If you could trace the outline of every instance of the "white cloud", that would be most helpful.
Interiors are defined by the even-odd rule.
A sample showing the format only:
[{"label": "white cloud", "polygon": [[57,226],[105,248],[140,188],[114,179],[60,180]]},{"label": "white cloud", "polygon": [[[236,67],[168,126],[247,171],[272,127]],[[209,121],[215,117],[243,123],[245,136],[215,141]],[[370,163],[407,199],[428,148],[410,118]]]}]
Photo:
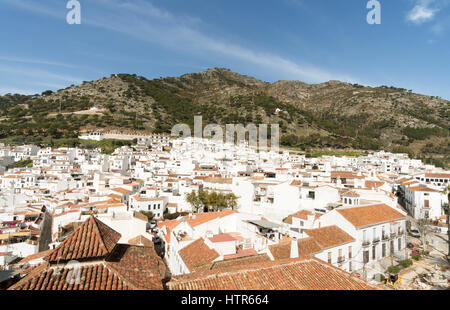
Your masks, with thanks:
[{"label": "white cloud", "polygon": [[[61,6],[59,1],[59,5],[55,6],[56,3],[55,0],[50,0],[54,6],[47,6],[37,1],[23,0],[0,0],[0,3],[7,5],[16,7],[25,10],[37,13],[39,14],[51,16],[55,18],[65,18],[65,5]],[[61,9],[55,9],[55,7],[59,7]]]},{"label": "white cloud", "polygon": [[441,24],[435,24],[431,29],[432,32],[436,35],[441,35],[444,31],[444,26]]},{"label": "white cloud", "polygon": [[[172,49],[192,53],[201,53],[207,55],[211,53],[216,56],[226,57],[243,62],[255,64],[273,73],[277,73],[284,76],[288,79],[299,79],[312,82],[321,82],[336,79],[349,82],[355,82],[355,79],[345,75],[333,73],[311,65],[301,64],[277,55],[260,51],[256,51],[250,48],[231,43],[223,39],[218,39],[205,34],[197,29],[201,23],[199,19],[183,16],[175,16],[169,12],[156,8],[148,2],[137,1],[124,3],[111,0],[107,0],[111,15],[93,20],[88,20],[90,24],[132,36],[151,43],[159,44]],[[96,0],[100,2],[107,3],[103,0]]]},{"label": "white cloud", "polygon": [[[126,0],[95,0],[94,4],[99,7],[95,11],[91,8],[88,14],[82,15],[82,24],[99,27],[113,31],[173,50],[187,53],[224,58],[228,61],[234,60],[241,64],[250,63],[264,69],[267,73],[285,77],[287,79],[298,79],[310,82],[322,82],[333,79],[337,79],[348,82],[357,82],[355,79],[344,74],[337,74],[315,66],[294,61],[278,55],[231,43],[224,39],[210,36],[199,30],[200,26],[207,28],[199,19],[188,16],[176,15],[156,7],[147,1],[137,0],[132,1]],[[0,0],[0,2],[6,2],[10,5],[17,3],[16,7],[33,11],[39,14],[55,17],[56,12],[54,7],[42,7],[36,8],[27,1],[23,0]]]},{"label": "white cloud", "polygon": [[4,72],[12,75],[29,77],[41,81],[49,81],[50,84],[52,80],[53,81],[67,82],[74,83],[80,83],[84,80],[82,78],[64,74],[56,73],[51,71],[31,68],[29,67],[25,67],[2,65],[0,68],[0,72]]},{"label": "white cloud", "polygon": [[419,0],[413,8],[407,15],[407,20],[416,24],[420,24],[433,20],[437,12],[439,12],[439,10],[440,9],[431,7],[433,4],[434,0]]},{"label": "white cloud", "polygon": [[40,92],[40,91],[29,89],[20,89],[12,87],[2,87],[4,88],[0,88],[0,95],[11,94],[15,94],[30,95],[39,94]]},{"label": "white cloud", "polygon": [[10,56],[0,56],[0,60],[3,61],[11,62],[24,63],[36,64],[41,65],[46,65],[63,67],[70,68],[76,68],[77,66],[69,64],[58,62],[40,59],[22,57]]}]

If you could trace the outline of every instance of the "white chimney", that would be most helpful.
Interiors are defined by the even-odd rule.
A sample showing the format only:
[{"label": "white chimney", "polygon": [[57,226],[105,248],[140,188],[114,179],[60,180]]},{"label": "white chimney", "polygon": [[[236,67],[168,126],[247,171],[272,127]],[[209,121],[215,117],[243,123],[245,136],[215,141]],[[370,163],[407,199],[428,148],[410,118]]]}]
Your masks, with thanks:
[{"label": "white chimney", "polygon": [[291,241],[291,249],[290,258],[292,259],[297,258],[299,257],[298,250],[298,243],[296,239],[295,239]]}]

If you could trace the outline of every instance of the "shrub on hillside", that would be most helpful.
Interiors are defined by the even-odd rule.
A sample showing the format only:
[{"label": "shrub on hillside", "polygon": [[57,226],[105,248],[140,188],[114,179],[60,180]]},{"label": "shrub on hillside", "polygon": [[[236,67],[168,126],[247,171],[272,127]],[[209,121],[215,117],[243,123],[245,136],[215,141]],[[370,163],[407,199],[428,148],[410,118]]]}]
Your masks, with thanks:
[{"label": "shrub on hillside", "polygon": [[412,258],[417,261],[421,260],[421,255],[419,254],[415,254],[417,255],[413,255]]},{"label": "shrub on hillside", "polygon": [[405,268],[406,268],[412,265],[413,264],[412,260],[408,259],[404,260],[403,260],[399,262],[399,266],[400,265]]},{"label": "shrub on hillside", "polygon": [[389,268],[387,269],[389,273],[395,274],[399,273],[400,269],[398,266],[389,266],[391,267],[387,267]]}]

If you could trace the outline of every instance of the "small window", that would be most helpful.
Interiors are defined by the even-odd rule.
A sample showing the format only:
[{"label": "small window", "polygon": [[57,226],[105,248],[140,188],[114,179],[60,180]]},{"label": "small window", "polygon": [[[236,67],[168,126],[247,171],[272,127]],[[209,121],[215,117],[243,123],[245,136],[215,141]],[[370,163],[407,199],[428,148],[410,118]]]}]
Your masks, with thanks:
[{"label": "small window", "polygon": [[328,263],[330,263],[331,265],[332,261],[332,252],[328,252]]}]

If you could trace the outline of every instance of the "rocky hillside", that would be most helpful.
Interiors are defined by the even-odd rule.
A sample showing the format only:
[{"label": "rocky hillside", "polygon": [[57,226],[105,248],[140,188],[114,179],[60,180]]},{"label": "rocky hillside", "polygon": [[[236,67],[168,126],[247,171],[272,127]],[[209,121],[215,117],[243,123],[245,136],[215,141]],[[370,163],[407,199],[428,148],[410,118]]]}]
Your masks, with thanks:
[{"label": "rocky hillside", "polygon": [[[120,74],[60,90],[54,93],[48,91],[36,96],[6,95],[0,98],[0,139],[6,140],[44,142],[49,140],[74,139],[80,129],[116,129],[143,130],[157,132],[169,132],[174,124],[185,123],[193,125],[193,115],[202,115],[205,124],[210,123],[279,123],[282,130],[282,142],[285,146],[299,149],[322,148],[384,149],[398,151],[407,151],[423,157],[447,157],[450,152],[448,135],[450,114],[450,102],[437,97],[431,97],[413,93],[407,90],[384,86],[375,88],[335,81],[312,85],[297,81],[279,81],[275,83],[268,83],[224,69],[215,68],[199,73],[151,80],[134,75]],[[93,107],[99,108],[97,112],[86,112]]]}]

